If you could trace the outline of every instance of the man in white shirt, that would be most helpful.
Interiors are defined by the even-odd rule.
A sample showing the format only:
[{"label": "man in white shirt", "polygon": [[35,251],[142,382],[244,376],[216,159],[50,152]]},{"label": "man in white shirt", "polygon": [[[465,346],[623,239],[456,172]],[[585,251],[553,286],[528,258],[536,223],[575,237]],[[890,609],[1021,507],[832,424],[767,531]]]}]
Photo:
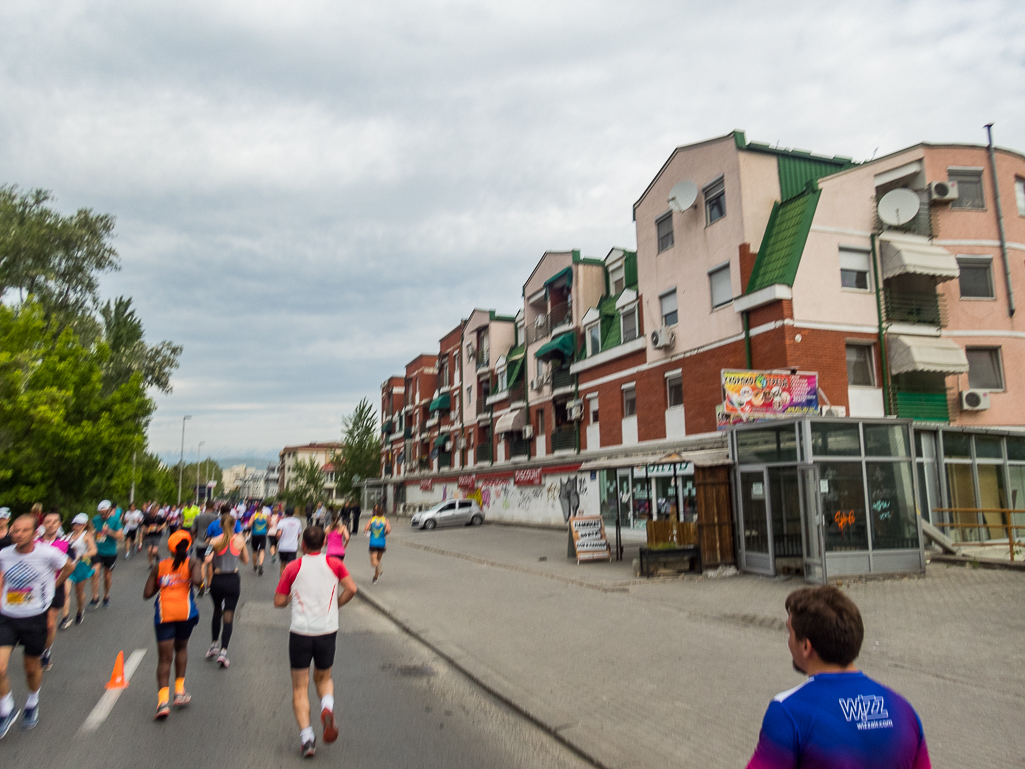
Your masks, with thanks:
[{"label": "man in white shirt", "polygon": [[325,538],[324,529],[310,526],[302,534],[303,557],[289,564],[284,570],[274,597],[274,605],[282,609],[290,603],[292,607],[289,642],[289,653],[293,690],[293,707],[300,731],[301,755],[305,758],[313,757],[316,750],[315,735],[310,723],[309,670],[312,661],[314,668],[314,683],[321,700],[321,717],[324,741],[329,744],[337,740],[338,732],[335,722],[332,672],[339,623],[338,610],[355,596],[358,588],[340,559],[321,553]]},{"label": "man in white shirt", "polygon": [[296,560],[303,528],[302,524],[295,516],[295,507],[286,507],[285,512],[285,517],[279,521],[277,529],[278,533],[278,550],[280,557],[282,573],[289,562]]},{"label": "man in white shirt", "polygon": [[42,678],[41,656],[46,647],[47,633],[47,615],[57,587],[62,585],[75,566],[58,548],[34,543],[36,521],[32,515],[22,515],[11,526],[12,545],[0,551],[0,739],[5,736],[18,716],[8,678],[8,665],[14,646],[21,644],[24,648],[24,663],[28,693],[22,725],[23,730],[34,728],[38,722],[39,691]]}]

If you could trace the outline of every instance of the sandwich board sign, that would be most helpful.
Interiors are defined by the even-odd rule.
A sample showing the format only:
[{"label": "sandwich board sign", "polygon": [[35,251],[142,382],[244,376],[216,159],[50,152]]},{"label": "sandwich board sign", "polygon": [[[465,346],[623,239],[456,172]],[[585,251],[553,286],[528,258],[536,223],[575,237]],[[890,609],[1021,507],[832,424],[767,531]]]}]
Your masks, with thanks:
[{"label": "sandwich board sign", "polygon": [[612,560],[611,550],[606,535],[603,519],[599,516],[583,516],[569,518],[577,562],[596,560]]}]

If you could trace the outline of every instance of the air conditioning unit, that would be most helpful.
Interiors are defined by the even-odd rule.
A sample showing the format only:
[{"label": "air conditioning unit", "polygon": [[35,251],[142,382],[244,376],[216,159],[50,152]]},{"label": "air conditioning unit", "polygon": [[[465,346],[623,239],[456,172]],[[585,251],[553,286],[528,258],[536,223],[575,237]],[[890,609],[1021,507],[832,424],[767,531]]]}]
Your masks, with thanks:
[{"label": "air conditioning unit", "polygon": [[468,344],[466,348],[468,360],[472,362],[476,355],[476,349],[472,344]]},{"label": "air conditioning unit", "polygon": [[534,437],[534,431],[533,426],[529,425],[525,425],[522,430],[522,435],[524,439],[528,439]]},{"label": "air conditioning unit", "polygon": [[583,416],[583,402],[579,400],[567,402],[567,417],[572,421],[579,421]]},{"label": "air conditioning unit", "polygon": [[929,183],[929,194],[930,202],[937,203],[941,203],[950,202],[957,199],[959,195],[958,190],[958,183],[949,181],[937,181]]},{"label": "air conditioning unit", "polygon": [[532,380],[531,386],[533,390],[537,391],[541,391],[545,383],[545,379],[542,375]]},{"label": "air conditioning unit", "polygon": [[675,333],[666,327],[663,327],[652,331],[650,336],[652,344],[656,349],[660,349],[672,347],[675,342]]},{"label": "air conditioning unit", "polygon": [[833,417],[847,417],[847,409],[843,406],[828,405],[830,406],[820,406],[820,413],[822,416]]},{"label": "air conditioning unit", "polygon": [[990,392],[982,390],[971,389],[960,393],[960,401],[961,409],[967,411],[980,411],[990,409]]}]

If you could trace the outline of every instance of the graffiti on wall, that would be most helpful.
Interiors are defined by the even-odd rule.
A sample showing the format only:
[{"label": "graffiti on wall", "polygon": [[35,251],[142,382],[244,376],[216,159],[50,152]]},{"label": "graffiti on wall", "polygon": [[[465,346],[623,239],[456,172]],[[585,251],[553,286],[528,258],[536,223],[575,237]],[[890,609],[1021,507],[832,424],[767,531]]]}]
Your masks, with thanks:
[{"label": "graffiti on wall", "polygon": [[546,476],[544,485],[516,485],[512,478],[488,479],[478,479],[474,489],[451,487],[447,484],[437,484],[428,498],[423,499],[423,503],[436,503],[440,495],[442,501],[452,498],[464,498],[475,500],[485,512],[499,519],[533,521],[553,523],[559,520],[566,522],[582,510],[597,510],[596,503],[588,505],[590,486],[585,476],[574,475],[570,476]]}]

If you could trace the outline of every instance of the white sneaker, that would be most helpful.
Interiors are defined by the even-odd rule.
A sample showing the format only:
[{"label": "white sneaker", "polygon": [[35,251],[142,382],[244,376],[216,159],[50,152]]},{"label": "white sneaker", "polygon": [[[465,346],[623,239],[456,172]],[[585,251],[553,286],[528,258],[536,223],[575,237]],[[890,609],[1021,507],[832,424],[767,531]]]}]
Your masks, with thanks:
[{"label": "white sneaker", "polygon": [[210,647],[206,653],[205,656],[206,659],[212,659],[218,656],[220,651],[219,646],[215,641]]}]

